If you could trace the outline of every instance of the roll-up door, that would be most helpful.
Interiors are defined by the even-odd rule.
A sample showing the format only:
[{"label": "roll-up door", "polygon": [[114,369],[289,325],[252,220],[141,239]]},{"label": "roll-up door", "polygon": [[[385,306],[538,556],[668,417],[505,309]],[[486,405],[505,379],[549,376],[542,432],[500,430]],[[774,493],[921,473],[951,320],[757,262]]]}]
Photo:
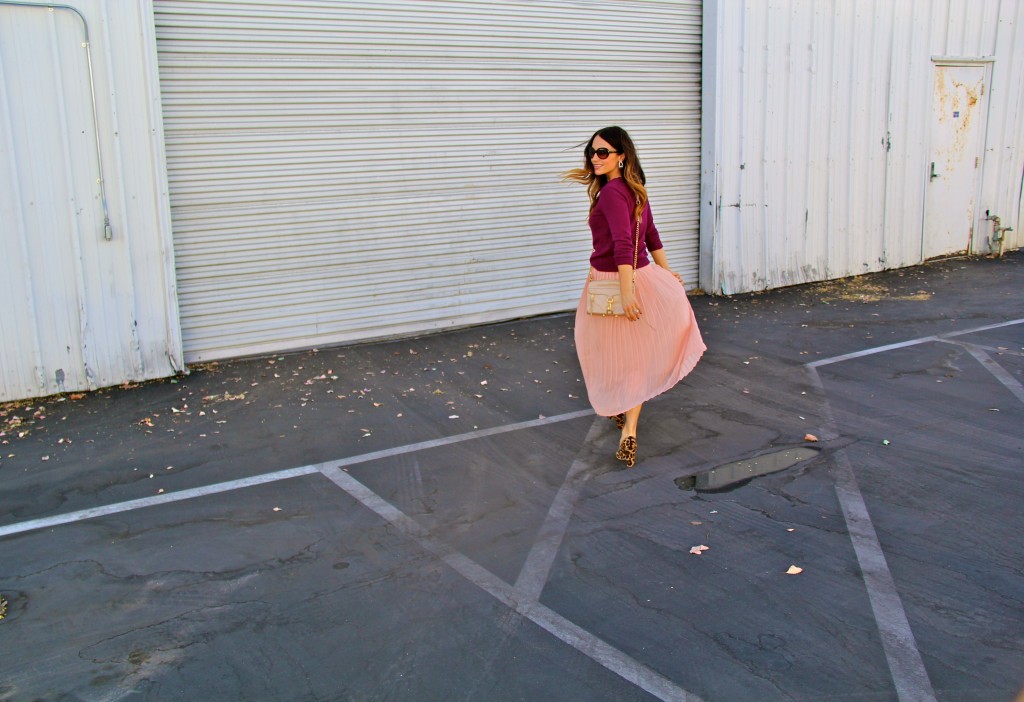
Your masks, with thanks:
[{"label": "roll-up door", "polygon": [[274,1],[154,0],[182,329],[187,359],[195,361],[370,339],[571,309],[578,299],[590,250],[585,189],[559,180],[563,172],[582,163],[582,143],[598,127],[617,124],[630,131],[638,145],[655,215],[670,261],[690,281],[696,280],[699,197],[701,15],[700,0],[615,2],[317,1],[294,4]]}]

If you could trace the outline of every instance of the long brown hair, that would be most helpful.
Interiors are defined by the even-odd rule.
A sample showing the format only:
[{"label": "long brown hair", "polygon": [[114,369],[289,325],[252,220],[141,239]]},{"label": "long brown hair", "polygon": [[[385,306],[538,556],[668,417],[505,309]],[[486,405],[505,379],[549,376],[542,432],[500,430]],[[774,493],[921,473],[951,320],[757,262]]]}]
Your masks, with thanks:
[{"label": "long brown hair", "polygon": [[620,160],[624,162],[622,170],[622,178],[637,201],[634,216],[639,218],[647,202],[646,177],[640,164],[635,145],[627,132],[619,126],[611,126],[597,130],[587,142],[584,152],[584,164],[582,168],[570,170],[563,175],[563,180],[569,180],[587,185],[590,199],[590,210],[594,210],[600,190],[609,182],[607,176],[595,174],[589,153],[595,138],[599,136],[612,146]]}]

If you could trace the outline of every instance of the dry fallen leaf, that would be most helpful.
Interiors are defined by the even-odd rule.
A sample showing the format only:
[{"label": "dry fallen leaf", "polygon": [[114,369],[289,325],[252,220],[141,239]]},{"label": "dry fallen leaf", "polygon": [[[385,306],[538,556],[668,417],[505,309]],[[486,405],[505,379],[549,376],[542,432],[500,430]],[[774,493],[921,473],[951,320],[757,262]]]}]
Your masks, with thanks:
[{"label": "dry fallen leaf", "polygon": [[803,572],[803,569],[795,565],[791,565],[785,574],[794,575],[799,574]]},{"label": "dry fallen leaf", "polygon": [[804,441],[811,442],[816,442],[820,439],[816,436],[812,434],[808,433],[804,436]]}]

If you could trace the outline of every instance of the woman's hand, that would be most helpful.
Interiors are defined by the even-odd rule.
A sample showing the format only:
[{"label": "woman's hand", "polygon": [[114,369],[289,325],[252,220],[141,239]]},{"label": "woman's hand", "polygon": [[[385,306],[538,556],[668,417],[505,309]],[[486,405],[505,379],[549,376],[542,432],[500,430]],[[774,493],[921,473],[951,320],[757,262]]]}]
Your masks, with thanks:
[{"label": "woman's hand", "polygon": [[642,311],[639,307],[635,292],[634,281],[634,271],[631,265],[618,265],[620,289],[623,309],[627,318],[631,321],[638,321],[642,315]]},{"label": "woman's hand", "polygon": [[666,269],[669,273],[676,277],[680,284],[684,286],[684,282],[680,274],[670,269]]},{"label": "woman's hand", "polygon": [[640,307],[633,291],[629,291],[622,294],[622,303],[626,318],[632,321],[639,321],[643,313]]}]

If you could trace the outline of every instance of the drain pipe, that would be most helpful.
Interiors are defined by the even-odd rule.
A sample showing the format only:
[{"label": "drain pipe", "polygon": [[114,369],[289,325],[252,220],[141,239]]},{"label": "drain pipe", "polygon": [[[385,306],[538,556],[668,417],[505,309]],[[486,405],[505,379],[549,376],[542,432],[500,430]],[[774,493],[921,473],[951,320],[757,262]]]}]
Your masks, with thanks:
[{"label": "drain pipe", "polygon": [[[1005,232],[1014,230],[1010,227],[1001,226],[1001,220],[999,216],[991,215],[986,210],[986,219],[993,221],[993,232],[990,245],[990,254],[994,254],[997,258],[1003,255],[1005,243]],[[998,254],[992,251],[998,244]]]},{"label": "drain pipe", "polygon": [[47,3],[19,2],[7,0],[0,0],[0,5],[30,7],[44,9],[51,11],[62,10],[71,12],[78,16],[82,23],[85,38],[82,45],[86,52],[92,112],[94,120],[94,130],[98,175],[97,182],[99,186],[104,220],[103,231],[105,241],[111,241],[113,236],[108,207],[103,174],[102,155],[100,140],[99,124],[94,75],[91,54],[91,46],[87,21],[79,10],[67,5]]}]

